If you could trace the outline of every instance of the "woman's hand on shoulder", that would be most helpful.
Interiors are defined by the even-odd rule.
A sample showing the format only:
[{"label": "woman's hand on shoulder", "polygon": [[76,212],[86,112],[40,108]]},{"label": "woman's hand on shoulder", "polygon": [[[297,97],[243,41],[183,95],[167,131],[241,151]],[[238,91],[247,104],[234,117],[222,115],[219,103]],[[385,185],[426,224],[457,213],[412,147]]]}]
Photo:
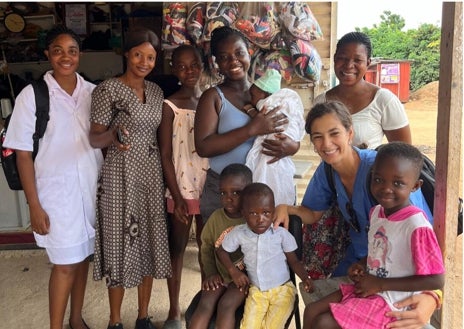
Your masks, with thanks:
[{"label": "woman's hand on shoulder", "polygon": [[400,308],[407,307],[410,309],[406,311],[391,311],[386,313],[386,316],[396,318],[396,321],[392,322],[387,325],[387,328],[418,329],[423,328],[427,324],[433,313],[436,310],[437,306],[436,300],[431,295],[420,293],[421,294],[416,294],[397,303],[395,303],[395,307]]},{"label": "woman's hand on shoulder", "polygon": [[288,205],[284,204],[280,204],[275,208],[274,217],[274,228],[275,228],[279,227],[282,223],[287,230],[289,226],[289,220]]},{"label": "woman's hand on shoulder", "polygon": [[275,207],[274,218],[273,224],[275,229],[282,224],[284,228],[288,229],[290,220],[288,216],[293,215],[299,216],[304,224],[312,224],[318,220],[319,220],[323,212],[315,212],[304,206],[303,205],[295,206],[285,204],[281,204]]}]

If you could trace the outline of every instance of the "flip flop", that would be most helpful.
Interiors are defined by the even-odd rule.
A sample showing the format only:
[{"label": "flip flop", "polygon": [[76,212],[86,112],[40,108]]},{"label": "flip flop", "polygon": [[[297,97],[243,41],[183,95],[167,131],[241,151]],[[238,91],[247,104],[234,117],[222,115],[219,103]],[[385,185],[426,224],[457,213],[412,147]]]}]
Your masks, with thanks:
[{"label": "flip flop", "polygon": [[180,320],[166,320],[162,328],[163,329],[182,329],[182,325]]}]

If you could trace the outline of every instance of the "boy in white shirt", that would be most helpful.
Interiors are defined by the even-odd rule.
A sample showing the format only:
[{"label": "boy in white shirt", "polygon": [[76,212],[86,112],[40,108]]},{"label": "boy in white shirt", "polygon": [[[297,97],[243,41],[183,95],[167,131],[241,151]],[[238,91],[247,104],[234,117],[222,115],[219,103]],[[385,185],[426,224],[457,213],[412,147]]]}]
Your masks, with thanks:
[{"label": "boy in white shirt", "polygon": [[[287,230],[282,227],[275,228],[272,226],[275,207],[273,191],[265,183],[253,183],[246,186],[241,192],[241,212],[247,223],[236,226],[225,236],[221,246],[216,249],[216,254],[231,276],[235,285],[243,292],[248,295],[246,300],[244,313],[240,329],[278,329],[283,328],[294,307],[295,296],[297,292],[294,284],[290,279],[289,267],[297,274],[302,281],[307,292],[312,291],[312,282],[303,265],[298,259],[295,253],[297,246],[295,239]],[[234,267],[229,254],[239,249],[243,252],[246,269],[246,274]]]}]

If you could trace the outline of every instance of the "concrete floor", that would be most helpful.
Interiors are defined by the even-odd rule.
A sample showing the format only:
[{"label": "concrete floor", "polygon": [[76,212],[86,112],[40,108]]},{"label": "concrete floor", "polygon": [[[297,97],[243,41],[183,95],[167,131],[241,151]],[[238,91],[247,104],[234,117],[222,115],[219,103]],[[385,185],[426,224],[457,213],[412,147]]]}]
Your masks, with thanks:
[{"label": "concrete floor", "polygon": [[[41,328],[45,329],[49,327],[48,308],[48,283],[51,266],[44,250],[38,249],[31,250],[0,250],[0,329],[18,329]],[[106,285],[103,281],[93,281],[91,267],[87,288],[83,316],[88,325],[93,329],[105,329],[108,323],[109,311]],[[193,240],[188,244],[185,256],[181,290],[181,306],[184,313],[193,297],[199,290],[201,281],[197,256],[198,248]],[[155,280],[150,305],[150,314],[157,329],[161,328],[167,316],[169,303],[166,280]],[[130,329],[134,327],[137,311],[137,288],[127,290],[123,304],[122,310],[123,326]],[[65,317],[64,328],[68,329],[68,312]],[[300,313],[304,309],[300,297]],[[294,319],[289,329],[295,329]],[[185,328],[185,320],[182,327]]]},{"label": "concrete floor", "polygon": [[[34,250],[0,250],[0,299],[2,305],[0,309],[0,328],[11,329],[42,328],[48,328],[49,324],[48,313],[48,282],[51,266],[44,250],[38,249]],[[85,321],[90,327],[103,329],[107,327],[109,316],[109,308],[106,285],[104,281],[93,281],[92,276],[92,264],[91,264],[83,314]],[[196,256],[197,250],[193,240],[188,246],[186,251],[181,292],[181,305],[184,311],[200,287],[200,274]],[[157,328],[161,328],[168,313],[169,302],[166,284],[166,280],[155,280],[153,288],[150,306],[150,313]],[[122,312],[123,323],[126,328],[133,328],[137,314],[137,288],[127,290],[123,303]],[[68,313],[65,317],[64,328],[68,328]]]}]

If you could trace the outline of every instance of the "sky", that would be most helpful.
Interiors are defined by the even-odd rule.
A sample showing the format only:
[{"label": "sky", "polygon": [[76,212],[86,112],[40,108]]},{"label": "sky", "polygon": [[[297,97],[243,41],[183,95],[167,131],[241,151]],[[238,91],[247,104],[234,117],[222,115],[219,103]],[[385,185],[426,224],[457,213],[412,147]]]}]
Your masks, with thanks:
[{"label": "sky", "polygon": [[428,23],[437,25],[441,28],[442,1],[436,0],[421,1],[419,0],[338,0],[338,16],[337,39],[341,38],[344,34],[355,30],[355,27],[364,28],[362,27],[372,28],[374,24],[378,25],[381,21],[380,15],[385,11],[389,11],[404,18],[406,26],[403,30],[414,29],[418,28],[423,23]]}]

